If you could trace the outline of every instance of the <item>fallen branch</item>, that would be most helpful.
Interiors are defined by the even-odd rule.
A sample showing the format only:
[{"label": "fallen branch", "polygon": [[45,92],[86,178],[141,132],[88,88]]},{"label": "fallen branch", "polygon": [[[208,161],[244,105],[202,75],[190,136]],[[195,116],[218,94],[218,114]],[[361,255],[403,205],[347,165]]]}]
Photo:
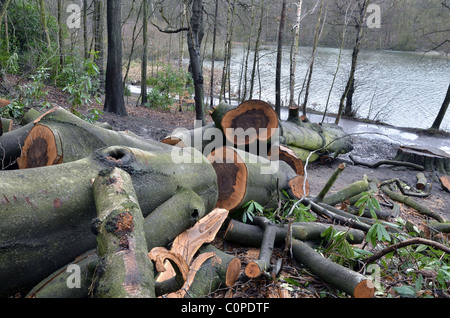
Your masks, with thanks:
[{"label": "fallen branch", "polygon": [[373,255],[364,260],[364,263],[369,264],[367,263],[372,263],[389,253],[398,249],[412,245],[425,245],[430,246],[436,249],[438,249],[450,255],[450,248],[440,243],[430,240],[422,238],[414,238],[412,239],[406,240],[392,245],[385,248],[379,251]]},{"label": "fallen branch", "polygon": [[260,252],[257,260],[248,263],[245,269],[245,273],[247,277],[252,278],[256,278],[260,276],[263,272],[268,272],[271,266],[271,259],[277,233],[277,226],[269,221],[268,219],[260,217],[254,217],[254,223],[263,229],[264,233],[260,248]]},{"label": "fallen branch", "polygon": [[364,162],[361,161],[357,159],[352,155],[348,157],[355,163],[353,164],[359,165],[368,166],[367,167],[375,169],[383,165],[402,166],[412,168],[420,171],[424,171],[425,170],[423,166],[416,164],[408,162],[393,160],[382,160],[372,164]]},{"label": "fallen branch", "polygon": [[438,214],[434,212],[427,207],[412,199],[399,193],[393,191],[389,189],[389,187],[385,185],[384,184],[381,188],[381,189],[387,196],[393,200],[398,202],[403,203],[413,208],[419,212],[419,213],[430,217],[434,219],[435,219],[441,223],[445,222],[443,218]]},{"label": "fallen branch", "polygon": [[298,240],[293,240],[292,245],[292,250],[294,258],[300,263],[307,267],[311,272],[319,277],[325,282],[346,293],[355,298],[373,298],[374,296],[375,288],[373,282],[365,276],[338,264],[324,257],[306,244]]}]

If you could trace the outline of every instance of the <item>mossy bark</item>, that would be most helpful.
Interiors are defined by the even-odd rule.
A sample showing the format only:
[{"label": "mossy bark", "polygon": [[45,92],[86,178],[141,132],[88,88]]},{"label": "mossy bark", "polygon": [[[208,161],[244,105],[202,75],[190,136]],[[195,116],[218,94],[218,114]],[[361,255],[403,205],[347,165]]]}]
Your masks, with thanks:
[{"label": "mossy bark", "polygon": [[306,244],[298,240],[293,240],[292,249],[294,258],[300,263],[307,267],[310,271],[319,277],[325,282],[355,298],[373,298],[374,296],[375,288],[373,282],[365,276],[338,264],[324,257]]},{"label": "mossy bark", "polygon": [[58,107],[51,110],[35,121],[25,140],[21,156],[18,160],[18,165],[20,169],[32,168],[71,162],[82,159],[92,154],[95,150],[111,146],[121,146],[132,147],[148,151],[163,150],[170,151],[170,146],[164,144],[159,142],[141,138],[135,135],[123,132],[119,132],[86,122],[62,108]]},{"label": "mossy bark", "polygon": [[97,236],[97,252],[100,257],[96,272],[96,285],[94,296],[100,298],[155,298],[155,282],[153,268],[153,264],[148,257],[148,250],[144,233],[144,219],[133,184],[131,177],[127,172],[118,168],[102,170],[93,182],[93,190],[97,213],[93,228]]},{"label": "mossy bark", "polygon": [[148,152],[126,147],[111,147],[96,151],[93,155],[77,161],[61,165],[22,170],[3,171],[0,186],[0,247],[3,251],[0,255],[0,296],[7,296],[34,286],[54,271],[68,263],[78,256],[96,246],[96,237],[90,230],[91,221],[96,215],[95,203],[92,191],[91,180],[95,178],[99,172],[107,168],[118,167],[128,172],[131,176],[143,214],[146,216],[172,197],[182,187],[190,189],[200,197],[205,206],[205,211],[211,211],[216,204],[218,195],[216,174],[210,163],[197,152],[196,159],[201,159],[199,164],[194,162],[176,163],[172,161],[171,152],[163,151]]}]

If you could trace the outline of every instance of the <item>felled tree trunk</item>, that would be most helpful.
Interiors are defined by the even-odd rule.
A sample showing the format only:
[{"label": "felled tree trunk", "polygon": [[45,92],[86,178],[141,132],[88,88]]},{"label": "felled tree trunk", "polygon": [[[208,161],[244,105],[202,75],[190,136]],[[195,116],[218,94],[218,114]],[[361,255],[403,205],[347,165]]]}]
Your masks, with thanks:
[{"label": "felled tree trunk", "polygon": [[98,215],[94,222],[93,228],[97,235],[97,252],[100,258],[96,272],[96,286],[94,296],[101,298],[155,298],[155,283],[152,263],[148,257],[148,250],[144,233],[144,219],[130,175],[122,169],[115,168],[101,171],[93,183],[93,191]]},{"label": "felled tree trunk", "polygon": [[21,156],[18,160],[18,165],[20,169],[32,168],[53,165],[75,161],[88,156],[98,149],[111,146],[123,146],[132,147],[148,151],[170,149],[170,147],[159,142],[149,140],[145,140],[134,135],[103,128],[98,125],[91,124],[81,119],[60,107],[56,107],[34,121],[34,125],[29,132],[24,142]]},{"label": "felled tree trunk", "polygon": [[[93,155],[77,161],[61,165],[23,170],[3,171],[0,186],[0,247],[2,251],[0,255],[0,295],[7,296],[35,285],[44,278],[86,251],[95,248],[95,236],[90,231],[90,222],[96,215],[95,204],[90,182],[103,170],[112,167],[118,167],[131,174],[142,211],[145,217],[172,197],[182,186],[192,190],[202,199],[206,211],[211,211],[217,203],[217,179],[215,171],[209,162],[200,154],[196,155],[197,162],[173,163],[171,152],[163,151],[146,152],[141,150],[123,147],[111,147],[96,151]],[[196,153],[191,151],[192,157]]]},{"label": "felled tree trunk", "polygon": [[427,146],[420,146],[416,145],[414,146],[403,146],[399,147],[396,156],[394,160],[399,161],[408,162],[423,166],[426,171],[437,171],[443,174],[450,174],[450,155],[443,151],[442,150]]},{"label": "felled tree trunk", "polygon": [[286,163],[282,161],[269,161],[264,158],[236,149],[228,147],[222,147],[212,152],[207,158],[212,164],[217,174],[219,193],[219,197],[217,207],[223,208],[231,211],[235,211],[251,200],[255,201],[262,205],[269,205],[275,202],[280,191],[284,189],[290,191],[295,196],[300,198],[302,196],[303,182],[303,177],[297,175],[291,167]]},{"label": "felled tree trunk", "polygon": [[292,245],[293,256],[297,261],[305,266],[313,273],[321,278],[325,282],[355,298],[373,298],[374,296],[375,288],[373,282],[365,276],[345,267],[331,261],[318,253],[306,244],[298,240],[293,240]]},{"label": "felled tree trunk", "polygon": [[[161,142],[166,144],[183,148],[186,147],[193,147],[201,152],[209,144],[214,143],[219,146],[223,146],[224,142],[223,137],[219,129],[215,127],[214,122],[205,126],[200,127],[189,130],[185,129],[177,129],[171,134],[165,137]],[[218,130],[221,134],[216,134]],[[220,138],[220,140],[216,140],[216,138]]]},{"label": "felled tree trunk", "polygon": [[[278,116],[270,105],[265,102],[258,100],[249,100],[241,104],[236,108],[221,102],[211,114],[211,116],[215,124],[224,134],[228,142],[237,146],[248,145],[258,141],[266,142],[275,134],[278,127]],[[242,130],[242,134],[239,134],[239,130]]]}]

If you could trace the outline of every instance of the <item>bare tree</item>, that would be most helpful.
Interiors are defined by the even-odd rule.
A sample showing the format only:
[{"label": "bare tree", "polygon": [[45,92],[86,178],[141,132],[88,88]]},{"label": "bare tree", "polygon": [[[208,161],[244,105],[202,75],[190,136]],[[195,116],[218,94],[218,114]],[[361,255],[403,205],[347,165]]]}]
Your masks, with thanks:
[{"label": "bare tree", "polygon": [[[353,49],[352,58],[352,63],[349,77],[344,91],[341,97],[340,101],[338,114],[336,118],[336,124],[338,124],[342,115],[342,111],[345,116],[353,116],[353,111],[352,107],[353,103],[353,96],[355,89],[355,76],[359,53],[363,36],[364,25],[366,18],[367,10],[371,0],[358,0],[359,13],[358,18],[355,25],[356,31],[356,37],[355,44]],[[345,111],[344,108],[344,103],[346,100]]]},{"label": "bare tree", "polygon": [[275,94],[276,98],[275,107],[275,111],[277,114],[278,118],[280,118],[281,112],[281,77],[282,57],[283,35],[284,31],[286,16],[286,0],[283,0],[281,12],[280,22],[278,36],[277,60],[276,73],[276,83]]}]

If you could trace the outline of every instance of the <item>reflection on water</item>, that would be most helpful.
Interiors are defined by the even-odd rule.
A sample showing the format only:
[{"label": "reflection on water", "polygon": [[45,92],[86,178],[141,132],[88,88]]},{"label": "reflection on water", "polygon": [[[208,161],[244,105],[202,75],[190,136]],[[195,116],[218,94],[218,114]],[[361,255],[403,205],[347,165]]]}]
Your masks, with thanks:
[{"label": "reflection on water", "polygon": [[[450,80],[450,64],[446,58],[441,56],[424,56],[419,53],[383,51],[361,51],[356,77],[356,90],[354,98],[354,105],[358,112],[358,117],[378,120],[396,126],[418,128],[429,128],[437,115],[444,99]],[[332,81],[337,65],[339,49],[329,48],[319,48],[315,62],[308,107],[320,111],[324,111]],[[256,80],[257,91],[253,97],[275,103],[276,47],[270,47],[260,51],[261,86],[259,91],[259,81]],[[329,111],[337,113],[339,100],[345,85],[351,62],[351,50],[345,50],[342,55],[341,64],[331,96],[329,107]],[[296,100],[302,87],[310,58],[311,48],[300,48],[300,56],[298,60],[296,76]],[[242,67],[243,48],[236,46],[233,52],[232,69],[232,92],[238,92],[239,80]],[[282,98],[285,106],[289,97],[289,48],[285,47],[284,51],[282,75]],[[450,114],[446,115],[441,128],[450,132]],[[221,63],[216,61],[216,68],[222,68]],[[205,61],[205,66],[210,62]]]}]

